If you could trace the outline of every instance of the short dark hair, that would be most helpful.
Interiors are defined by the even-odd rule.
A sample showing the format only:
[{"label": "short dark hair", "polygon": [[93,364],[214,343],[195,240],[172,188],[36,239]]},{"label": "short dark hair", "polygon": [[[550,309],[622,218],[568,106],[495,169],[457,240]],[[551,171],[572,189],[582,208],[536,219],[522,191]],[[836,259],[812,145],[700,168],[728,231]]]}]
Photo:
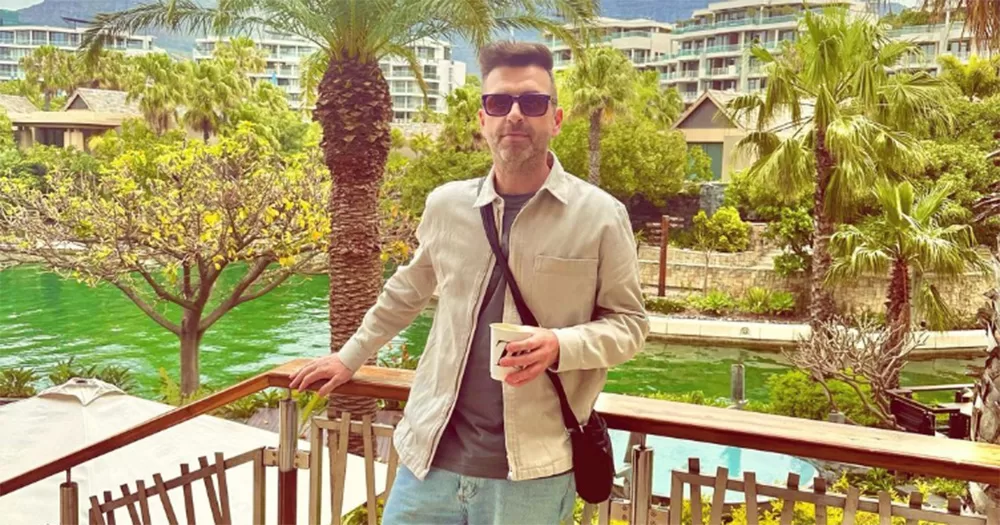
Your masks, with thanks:
[{"label": "short dark hair", "polygon": [[498,67],[521,67],[536,66],[545,70],[552,81],[553,95],[555,95],[555,81],[553,71],[553,58],[551,50],[543,44],[537,43],[510,41],[499,41],[488,44],[479,50],[479,63],[483,82],[491,71]]}]

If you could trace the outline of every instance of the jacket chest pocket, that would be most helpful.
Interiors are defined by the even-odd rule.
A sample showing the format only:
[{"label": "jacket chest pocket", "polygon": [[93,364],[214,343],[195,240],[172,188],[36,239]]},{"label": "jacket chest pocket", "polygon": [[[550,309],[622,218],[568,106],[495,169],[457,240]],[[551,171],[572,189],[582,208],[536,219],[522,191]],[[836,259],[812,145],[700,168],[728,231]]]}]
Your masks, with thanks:
[{"label": "jacket chest pocket", "polygon": [[536,314],[540,319],[547,319],[552,326],[566,326],[589,321],[593,312],[597,287],[598,271],[598,259],[570,258],[545,255],[536,255],[533,264],[533,296],[537,298],[540,312]]}]

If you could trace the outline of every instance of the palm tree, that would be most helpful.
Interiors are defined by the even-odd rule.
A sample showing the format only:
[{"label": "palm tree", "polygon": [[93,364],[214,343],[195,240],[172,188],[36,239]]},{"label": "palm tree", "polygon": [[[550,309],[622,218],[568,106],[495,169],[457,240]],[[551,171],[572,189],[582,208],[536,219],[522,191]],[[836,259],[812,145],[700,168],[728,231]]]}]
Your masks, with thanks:
[{"label": "palm tree", "polygon": [[[118,13],[97,15],[81,44],[94,50],[100,47],[102,36],[138,32],[150,25],[191,32],[240,33],[255,30],[294,35],[319,45],[326,66],[317,87],[316,108],[312,115],[323,129],[322,149],[333,181],[328,210],[331,218],[331,241],[328,256],[330,283],[329,310],[331,352],[337,352],[353,334],[380,293],[382,278],[378,225],[377,199],[391,144],[392,99],[378,61],[391,55],[405,60],[420,86],[426,92],[422,68],[413,46],[427,38],[461,37],[480,47],[497,34],[516,29],[537,29],[574,44],[576,40],[564,24],[587,25],[596,14],[596,0],[233,0],[222,3],[222,8],[206,8],[191,0],[157,0]],[[358,416],[375,412],[374,399],[334,397],[331,404],[333,416],[345,408]]]},{"label": "palm tree", "polygon": [[627,113],[635,84],[635,68],[620,50],[605,46],[586,48],[583,52],[576,54],[574,63],[565,81],[573,102],[568,111],[571,117],[584,116],[589,119],[589,135],[588,139],[589,155],[588,180],[597,186],[600,182],[600,143],[602,122],[613,118],[617,113]]},{"label": "palm tree", "polygon": [[647,117],[663,129],[669,129],[683,111],[683,100],[676,88],[661,88],[659,74],[654,69],[639,73],[636,85],[636,107]]},{"label": "palm tree", "polygon": [[923,280],[924,275],[932,273],[939,277],[958,277],[970,269],[985,272],[989,269],[976,249],[977,243],[972,229],[968,224],[942,226],[940,218],[951,188],[942,185],[917,200],[911,182],[892,184],[883,181],[878,184],[874,192],[878,205],[879,214],[858,226],[846,226],[832,236],[829,248],[834,259],[827,278],[829,282],[844,282],[863,275],[882,276],[889,274],[890,279],[886,293],[888,337],[885,351],[897,353],[910,330],[913,307],[929,321],[931,329],[944,329],[945,321],[954,318],[935,287]]},{"label": "palm tree", "polygon": [[[925,0],[924,4],[933,12],[940,15],[944,15],[949,12],[959,12],[964,11],[965,21],[964,33],[969,35],[981,46],[995,49],[1000,48],[1000,10],[1000,3],[995,0]],[[887,3],[892,0],[882,0]]]},{"label": "palm tree", "polygon": [[243,76],[253,73],[260,73],[265,70],[267,54],[263,49],[258,48],[252,39],[242,36],[218,43],[213,51],[213,58],[223,64],[225,68]]},{"label": "palm tree", "polygon": [[184,102],[183,77],[183,67],[164,53],[152,53],[133,58],[135,81],[129,88],[129,100],[138,100],[139,107],[150,126],[157,134],[163,134],[176,122],[178,106]]},{"label": "palm tree", "polygon": [[886,69],[907,54],[917,52],[913,43],[890,41],[885,29],[869,20],[849,17],[844,9],[831,9],[822,14],[807,12],[800,22],[800,38],[793,44],[785,41],[777,55],[758,45],[750,52],[769,72],[766,92],[738,96],[729,105],[735,117],[756,129],[739,142],[739,148],[757,158],[748,172],[763,187],[782,188],[785,195],[798,195],[812,188],[815,231],[812,248],[810,323],[815,332],[835,314],[834,302],[823,282],[831,264],[828,244],[836,222],[850,214],[851,205],[877,178],[912,173],[922,164],[921,147],[911,131],[948,118],[941,101],[945,88],[942,82],[924,73],[890,75]]},{"label": "palm tree", "polygon": [[45,45],[36,49],[29,55],[20,58],[20,66],[25,73],[25,82],[39,85],[44,98],[44,110],[50,110],[52,98],[62,91],[70,91],[75,85],[74,73],[79,73],[74,63],[74,55],[50,45]]},{"label": "palm tree", "polygon": [[201,131],[205,142],[209,140],[212,134],[216,133],[224,122],[228,110],[237,106],[242,95],[248,92],[250,86],[247,78],[229,69],[225,65],[214,60],[185,63],[183,82],[185,108],[182,118],[183,123],[190,128]]},{"label": "palm tree", "polygon": [[970,56],[968,62],[964,63],[952,55],[943,55],[938,60],[942,68],[942,78],[950,82],[965,96],[971,101],[978,99],[984,99],[1000,91],[1000,76],[998,76],[998,68],[1000,68],[1000,56],[985,58],[974,55]]}]

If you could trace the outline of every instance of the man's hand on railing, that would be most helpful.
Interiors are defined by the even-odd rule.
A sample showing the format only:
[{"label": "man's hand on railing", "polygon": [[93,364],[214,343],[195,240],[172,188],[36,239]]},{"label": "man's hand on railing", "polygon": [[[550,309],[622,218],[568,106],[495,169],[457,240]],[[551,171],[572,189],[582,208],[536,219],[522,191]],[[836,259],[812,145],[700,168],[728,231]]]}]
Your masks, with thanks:
[{"label": "man's hand on railing", "polygon": [[318,395],[327,396],[336,388],[349,381],[353,375],[352,371],[344,365],[337,354],[330,354],[313,360],[291,375],[290,389],[302,389],[322,380],[328,380],[318,391]]}]

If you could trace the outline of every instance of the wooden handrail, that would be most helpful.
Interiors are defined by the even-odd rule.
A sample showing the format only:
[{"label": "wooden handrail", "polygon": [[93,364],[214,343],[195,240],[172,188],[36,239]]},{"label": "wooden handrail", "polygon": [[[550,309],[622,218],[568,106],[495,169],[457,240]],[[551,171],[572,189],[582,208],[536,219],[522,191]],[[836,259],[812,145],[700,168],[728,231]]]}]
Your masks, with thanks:
[{"label": "wooden handrail", "polygon": [[[879,467],[922,475],[937,476],[993,484],[1000,483],[1000,446],[974,442],[720,408],[604,393],[600,395],[596,408],[607,420],[610,427],[616,429],[845,463]],[[288,388],[291,374],[309,361],[300,358],[184,407],[180,407],[134,427],[20,475],[0,483],[0,496],[4,495],[198,416],[269,387]],[[413,371],[364,366],[349,383],[338,389],[337,393],[402,401],[407,399],[413,376]],[[309,385],[308,390],[317,390],[322,384]]]},{"label": "wooden handrail", "polygon": [[[73,468],[81,464],[215,410],[250,395],[271,387],[288,388],[291,375],[310,360],[297,359],[194,402],[175,409],[31,470],[4,481],[0,481],[0,497],[8,494],[48,477]],[[350,383],[338,389],[338,393],[398,400],[405,400],[409,390],[409,377],[404,383],[387,376],[381,368],[365,367]],[[318,390],[322,383],[308,386],[309,390]]]}]

